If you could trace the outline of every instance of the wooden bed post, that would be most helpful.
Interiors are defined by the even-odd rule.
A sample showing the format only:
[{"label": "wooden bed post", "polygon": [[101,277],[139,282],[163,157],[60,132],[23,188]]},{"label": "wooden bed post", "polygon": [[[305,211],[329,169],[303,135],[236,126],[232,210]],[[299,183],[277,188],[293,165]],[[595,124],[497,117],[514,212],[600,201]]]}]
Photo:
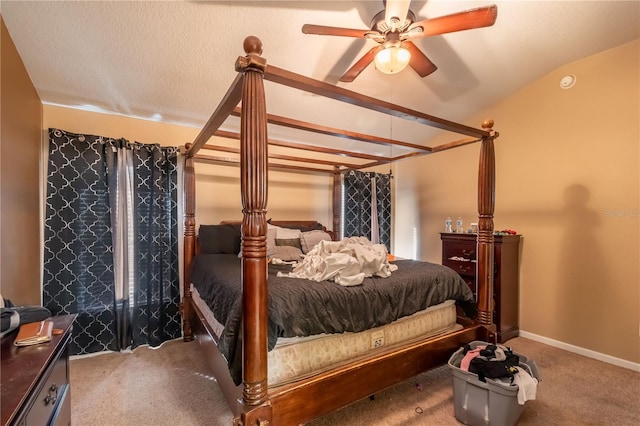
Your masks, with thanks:
[{"label": "wooden bed post", "polygon": [[342,195],[341,176],[340,169],[336,166],[333,173],[333,190],[332,194],[333,214],[333,229],[334,235],[333,240],[339,240],[341,235],[341,218],[342,204],[341,206]]},{"label": "wooden bed post", "polygon": [[483,129],[488,130],[490,134],[482,138],[479,166],[478,185],[478,207],[479,215],[477,249],[478,259],[477,265],[478,269],[478,309],[476,321],[486,326],[489,331],[487,338],[494,342],[496,337],[493,321],[494,248],[494,225],[493,221],[495,202],[495,163],[494,140],[500,135],[492,129],[494,124],[493,120],[485,120],[482,124]]},{"label": "wooden bed post", "polygon": [[[195,183],[194,160],[192,156],[187,156],[185,160],[183,181],[185,197],[184,214],[184,231],[183,264],[185,265],[183,273],[183,297],[181,306],[183,325],[183,341],[192,341],[194,337],[191,322],[191,315],[190,266],[195,255],[195,229],[196,225],[195,218]],[[192,144],[186,144],[185,146],[187,153]]]},{"label": "wooden bed post", "polygon": [[243,315],[242,332],[243,352],[242,363],[243,394],[240,418],[235,418],[235,423],[242,426],[267,425],[271,422],[272,410],[268,399],[267,366],[267,326],[268,322],[267,305],[268,294],[267,281],[266,235],[267,231],[266,212],[268,188],[268,167],[266,107],[263,80],[266,61],[259,56],[262,52],[262,43],[257,37],[249,36],[244,41],[244,50],[247,57],[238,57],[235,70],[244,74],[242,93],[240,162],[241,176],[241,196],[243,209],[242,236],[242,299]]}]

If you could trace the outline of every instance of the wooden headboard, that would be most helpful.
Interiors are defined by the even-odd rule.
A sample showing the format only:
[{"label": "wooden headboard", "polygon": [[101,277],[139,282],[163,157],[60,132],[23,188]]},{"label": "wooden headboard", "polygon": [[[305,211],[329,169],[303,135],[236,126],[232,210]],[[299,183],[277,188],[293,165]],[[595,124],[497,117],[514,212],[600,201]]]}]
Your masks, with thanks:
[{"label": "wooden headboard", "polygon": [[[295,228],[320,229],[330,235],[333,241],[337,241],[339,237],[334,231],[329,230],[323,225],[320,222],[311,220],[272,220],[270,219],[266,222],[269,224],[285,228]],[[219,223],[222,224],[240,224],[243,222],[240,220],[226,220]]]},{"label": "wooden headboard", "polygon": [[[327,228],[318,221],[308,220],[282,220],[276,221],[272,220],[268,220],[268,224],[285,228],[305,229],[312,230],[321,230],[329,234],[333,241],[337,241],[340,237],[336,232],[325,229]],[[242,221],[240,220],[225,220],[218,223],[221,225],[235,225],[242,226]],[[194,250],[195,254],[201,253],[199,236],[196,233],[195,238],[195,245]]]}]

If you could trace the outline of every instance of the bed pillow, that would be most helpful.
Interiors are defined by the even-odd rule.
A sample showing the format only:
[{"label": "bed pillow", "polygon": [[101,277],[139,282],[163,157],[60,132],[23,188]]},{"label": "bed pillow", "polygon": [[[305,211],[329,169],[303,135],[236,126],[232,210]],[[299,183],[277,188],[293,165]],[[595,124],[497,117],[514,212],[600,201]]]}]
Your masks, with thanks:
[{"label": "bed pillow", "polygon": [[240,224],[222,224],[220,225],[200,225],[198,235],[198,239],[200,247],[200,252],[208,254],[236,254],[240,251],[241,233]]},{"label": "bed pillow", "polygon": [[302,256],[302,252],[299,248],[291,246],[275,246],[274,250],[271,257],[280,259],[284,261],[296,261],[300,260]]},{"label": "bed pillow", "polygon": [[311,230],[313,231],[302,232],[300,238],[301,248],[303,253],[305,254],[312,250],[319,242],[323,240],[328,241],[332,241],[330,234],[321,230]]},{"label": "bed pillow", "polygon": [[[273,242],[273,246],[269,246],[270,243],[269,238],[269,233],[267,238],[268,248],[268,256],[271,253],[274,246],[283,245],[288,245],[296,247],[301,250],[300,237],[301,232],[299,230],[280,227],[267,223],[268,232],[275,233],[275,236]],[[284,241],[286,240],[298,240],[296,241]],[[279,245],[278,240],[282,240]]]},{"label": "bed pillow", "polygon": [[276,239],[277,231],[274,226],[268,225],[267,232],[267,257],[271,257],[276,245]]},{"label": "bed pillow", "polygon": [[292,238],[288,239],[276,238],[275,241],[275,245],[278,246],[288,246],[295,247],[301,250],[302,250],[301,242],[301,238]]},{"label": "bed pillow", "polygon": [[276,230],[276,238],[279,239],[299,239],[302,232],[298,229],[283,228],[283,227],[274,226]]}]

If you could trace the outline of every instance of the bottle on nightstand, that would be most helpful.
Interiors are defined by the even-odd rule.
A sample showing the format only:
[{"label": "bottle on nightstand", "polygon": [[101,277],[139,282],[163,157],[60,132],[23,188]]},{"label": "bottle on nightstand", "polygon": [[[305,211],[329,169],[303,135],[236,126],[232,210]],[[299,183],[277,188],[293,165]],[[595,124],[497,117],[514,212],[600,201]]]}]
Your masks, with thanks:
[{"label": "bottle on nightstand", "polygon": [[452,232],[452,221],[451,217],[447,217],[445,221],[445,231],[443,232],[450,233]]}]

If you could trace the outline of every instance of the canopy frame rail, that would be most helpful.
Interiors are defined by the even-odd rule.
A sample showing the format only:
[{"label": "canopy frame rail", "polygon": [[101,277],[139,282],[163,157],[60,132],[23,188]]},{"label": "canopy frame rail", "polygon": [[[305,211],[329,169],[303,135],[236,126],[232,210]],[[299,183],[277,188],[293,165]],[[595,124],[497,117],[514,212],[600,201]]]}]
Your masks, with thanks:
[{"label": "canopy frame rail", "polygon": [[[462,144],[458,141],[440,145],[434,148],[363,134],[342,129],[337,129],[279,116],[267,114],[267,123],[318,133],[390,146],[396,145],[402,146],[426,153],[436,152],[479,141],[492,135],[485,129],[478,129],[430,115],[392,103],[361,94],[344,88],[298,74],[270,65],[264,65],[264,79],[272,82],[382,113],[455,133],[473,137]],[[220,103],[189,148],[185,150],[185,155],[192,158],[210,138],[220,131],[220,127],[230,115],[240,116],[242,109],[238,107],[241,99],[243,81],[245,77],[237,61],[236,66],[237,75]],[[253,59],[245,57],[239,57],[244,61]],[[387,162],[395,161],[391,158]]]},{"label": "canopy frame rail", "polygon": [[[351,158],[356,158],[371,161],[360,164],[352,163],[341,159],[333,161],[307,157],[282,154],[268,154],[268,158],[299,163],[308,163],[328,166],[333,168],[326,169],[288,164],[269,162],[269,168],[282,170],[327,173],[333,173],[337,171],[366,169],[392,163],[402,159],[410,158],[443,151],[474,143],[480,143],[482,139],[467,138],[427,148],[429,150],[415,151],[395,156],[385,157],[358,152],[317,146],[302,143],[279,141],[272,139],[268,139],[268,145],[283,147],[291,150],[320,153]],[[224,165],[238,165],[240,161],[235,158],[215,156],[207,156],[199,154],[193,158],[202,161],[213,162]],[[202,149],[237,154],[241,153],[239,148],[210,144],[203,144]],[[240,133],[218,130],[213,134],[220,137],[239,140]]]}]

